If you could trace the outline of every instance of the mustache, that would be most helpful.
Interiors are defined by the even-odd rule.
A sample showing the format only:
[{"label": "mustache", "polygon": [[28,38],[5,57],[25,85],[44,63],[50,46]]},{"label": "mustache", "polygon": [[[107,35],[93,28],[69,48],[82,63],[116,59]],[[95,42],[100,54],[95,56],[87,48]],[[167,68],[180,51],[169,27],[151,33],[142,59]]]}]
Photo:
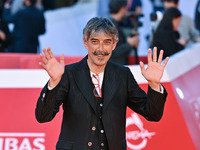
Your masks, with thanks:
[{"label": "mustache", "polygon": [[106,52],[102,52],[96,51],[92,53],[95,55],[101,55],[106,56],[110,54],[111,53]]}]

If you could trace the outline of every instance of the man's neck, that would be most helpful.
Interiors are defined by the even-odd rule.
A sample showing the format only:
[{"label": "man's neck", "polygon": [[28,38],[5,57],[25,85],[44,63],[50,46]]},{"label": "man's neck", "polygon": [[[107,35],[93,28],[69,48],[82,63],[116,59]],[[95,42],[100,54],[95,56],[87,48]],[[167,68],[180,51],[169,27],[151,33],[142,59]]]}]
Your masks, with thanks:
[{"label": "man's neck", "polygon": [[98,74],[104,72],[105,66],[107,65],[98,66],[94,64],[91,64],[87,59],[87,63],[89,67],[90,71],[96,74]]}]

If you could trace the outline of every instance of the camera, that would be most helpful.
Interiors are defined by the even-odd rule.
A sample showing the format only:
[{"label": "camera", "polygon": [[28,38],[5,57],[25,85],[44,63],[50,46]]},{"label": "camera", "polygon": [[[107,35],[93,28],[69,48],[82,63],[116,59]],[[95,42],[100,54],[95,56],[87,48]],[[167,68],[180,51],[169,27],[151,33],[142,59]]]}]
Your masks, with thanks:
[{"label": "camera", "polygon": [[125,20],[126,20],[125,23],[126,21],[125,25],[126,23],[127,27],[131,28],[132,31],[131,32],[129,36],[133,37],[134,36],[138,34],[138,28],[144,25],[143,24],[143,23],[139,21],[139,18],[145,16],[142,14],[128,13]]}]

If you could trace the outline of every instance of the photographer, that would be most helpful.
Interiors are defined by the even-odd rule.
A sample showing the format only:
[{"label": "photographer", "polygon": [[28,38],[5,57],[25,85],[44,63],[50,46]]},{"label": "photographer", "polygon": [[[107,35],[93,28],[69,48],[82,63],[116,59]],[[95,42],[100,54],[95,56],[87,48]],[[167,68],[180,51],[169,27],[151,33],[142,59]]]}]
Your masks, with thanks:
[{"label": "photographer", "polygon": [[128,57],[130,53],[133,49],[137,49],[139,41],[139,35],[131,36],[126,37],[121,26],[121,24],[127,13],[127,1],[125,0],[111,0],[109,4],[110,16],[112,21],[115,25],[118,30],[119,38],[118,44],[113,52],[111,57],[111,61],[122,65],[127,65],[128,63]]}]

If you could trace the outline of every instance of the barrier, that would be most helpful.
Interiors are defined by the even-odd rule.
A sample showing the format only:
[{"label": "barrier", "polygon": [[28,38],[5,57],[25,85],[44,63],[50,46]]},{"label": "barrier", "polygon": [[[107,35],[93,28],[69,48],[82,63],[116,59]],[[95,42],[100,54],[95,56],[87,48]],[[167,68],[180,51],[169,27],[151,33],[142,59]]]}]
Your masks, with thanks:
[{"label": "barrier", "polygon": [[[41,60],[39,54],[29,54],[11,53],[0,53],[0,58],[1,62],[0,65],[0,69],[41,69],[40,65],[38,64]],[[81,60],[84,56],[65,56],[65,65],[77,62]],[[129,56],[128,61],[129,65],[134,65],[136,61],[135,56]],[[146,65],[147,61],[147,57],[143,56],[141,56],[140,58],[139,56],[139,61],[143,61]],[[59,61],[60,57],[59,59],[60,56],[55,56],[58,61]]]},{"label": "barrier", "polygon": [[[127,109],[127,122],[126,126],[127,130],[127,144],[128,150],[180,150],[191,150],[200,149],[200,91],[200,81],[199,77],[200,71],[200,44],[196,44],[171,57],[163,76],[162,83],[166,88],[168,92],[168,96],[165,107],[163,117],[160,122],[151,122],[147,121],[142,117],[129,109]],[[45,71],[36,67],[34,62],[30,63],[27,63],[28,55],[27,56],[26,60],[19,60],[20,55],[16,57],[16,62],[12,63],[14,57],[11,57],[9,61],[16,66],[12,69],[7,69],[1,64],[0,75],[0,139],[0,150],[7,150],[11,149],[24,150],[32,150],[41,149],[54,150],[60,130],[62,115],[62,111],[58,113],[56,117],[50,122],[42,124],[37,123],[35,117],[34,113],[36,102],[42,88],[48,80],[49,78]],[[142,76],[138,65],[132,65],[134,66],[129,66],[141,88],[147,91],[147,83]],[[37,63],[38,56],[34,58]],[[27,68],[25,69],[15,69],[17,68]],[[78,61],[79,58],[74,60],[74,61]],[[31,69],[27,69],[29,65]],[[5,64],[9,66],[10,64]]]}]

